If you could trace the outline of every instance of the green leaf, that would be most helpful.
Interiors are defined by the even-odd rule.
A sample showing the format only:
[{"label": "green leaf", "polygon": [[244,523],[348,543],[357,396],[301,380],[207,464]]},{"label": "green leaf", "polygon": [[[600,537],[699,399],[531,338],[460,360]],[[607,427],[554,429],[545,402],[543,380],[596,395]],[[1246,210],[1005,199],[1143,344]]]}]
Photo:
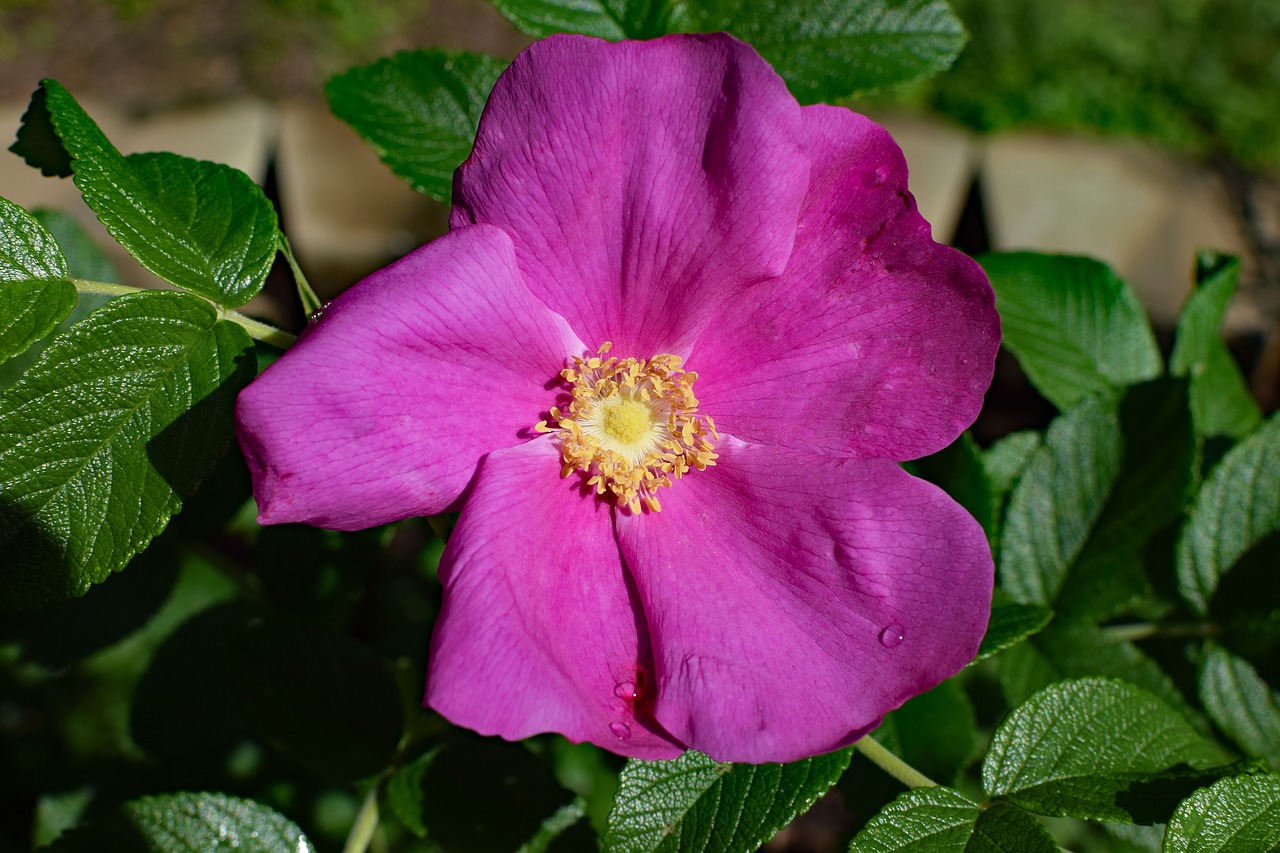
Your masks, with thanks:
[{"label": "green leaf", "polygon": [[0,362],[25,351],[29,346],[45,337],[71,312],[76,302],[76,289],[69,281],[61,280],[23,281],[0,282]]},{"label": "green leaf", "polygon": [[987,629],[975,659],[980,660],[993,656],[1021,642],[1045,628],[1053,617],[1053,611],[1044,607],[1013,602],[993,603],[992,611]]},{"label": "green leaf", "polygon": [[927,692],[917,695],[887,715],[875,732],[876,739],[897,756],[929,778],[952,785],[976,756],[978,744],[976,719],[972,704],[963,689],[955,679],[948,679]]},{"label": "green leaf", "polygon": [[419,756],[396,770],[387,783],[386,796],[390,809],[402,823],[419,838],[425,838],[429,832],[422,819],[424,804],[423,779],[440,751],[438,747]]},{"label": "green leaf", "polygon": [[1013,487],[1021,476],[1033,455],[1043,442],[1042,433],[1028,430],[1008,434],[995,442],[983,453],[983,465],[993,494],[998,498],[1003,499]]},{"label": "green leaf", "polygon": [[913,473],[941,487],[980,523],[991,538],[995,522],[996,500],[983,461],[983,455],[970,433],[966,431],[948,447],[937,453],[910,463]]},{"label": "green leaf", "polygon": [[0,363],[17,355],[49,334],[75,308],[76,290],[69,281],[66,261],[55,238],[31,215],[19,206],[0,197]]},{"label": "green leaf", "polygon": [[48,92],[42,87],[36,90],[23,117],[14,142],[9,150],[23,158],[28,165],[41,170],[42,174],[48,177],[68,177],[72,175],[71,157],[54,126],[48,103]]},{"label": "green leaf", "polygon": [[1166,672],[1133,643],[1117,637],[1090,620],[1063,618],[1054,621],[1045,629],[1010,651],[1001,658],[1001,686],[1010,704],[1021,704],[1033,694],[1063,679],[1089,677],[1117,678],[1146,690],[1190,720],[1195,716]]},{"label": "green leaf", "polygon": [[560,838],[571,828],[577,825],[586,815],[586,801],[581,797],[575,797],[572,801],[559,808],[541,824],[533,836],[517,849],[516,853],[544,853],[556,839]]},{"label": "green leaf", "polygon": [[804,103],[829,102],[926,78],[950,67],[968,38],[962,24],[942,0],[686,0],[672,15],[672,27],[685,31],[726,31],[754,46],[782,76],[797,99]]},{"label": "green leaf", "polygon": [[260,290],[275,256],[279,231],[275,211],[261,190],[246,174],[227,166],[165,153],[122,156],[64,87],[51,79],[41,83],[54,128],[71,156],[75,182],[88,205],[111,234],[146,268],[168,282],[230,307],[244,304]]},{"label": "green leaf", "polygon": [[450,201],[453,172],[471,152],[482,108],[505,63],[480,53],[433,51],[401,52],[370,65],[354,68],[330,79],[325,87],[331,110],[365,139],[389,168],[420,191],[447,205]]},{"label": "green leaf", "polygon": [[1280,849],[1280,775],[1264,774],[1222,779],[1211,786],[1197,791],[1180,805],[1167,826],[1163,853],[1259,853]]},{"label": "green leaf", "polygon": [[105,820],[82,827],[62,837],[49,849],[55,853],[79,853],[83,851],[110,850],[114,853],[192,853],[233,848],[242,853],[314,853],[315,848],[297,825],[277,812],[258,803],[217,793],[182,793],[141,798],[124,804],[118,813]]},{"label": "green leaf", "polygon": [[823,795],[839,778],[849,764],[851,751],[847,749],[788,764],[766,764],[756,765],[719,763],[693,750],[674,760],[648,762],[631,759],[622,771],[619,789],[603,843],[605,853],[649,853],[653,851],[753,851]]},{"label": "green leaf", "polygon": [[66,260],[70,277],[79,279],[111,283],[122,283],[114,263],[73,216],[59,210],[37,209],[31,213],[56,240]]},{"label": "green leaf", "polygon": [[1003,589],[1019,602],[1051,607],[1066,578],[1067,572],[1084,547],[1103,510],[1120,469],[1122,447],[1119,418],[1112,401],[1092,396],[1083,400],[1051,423],[1042,446],[1036,450],[1011,494],[1003,526],[998,572]]},{"label": "green leaf", "polygon": [[1220,332],[1227,308],[1237,286],[1240,266],[1237,258],[1203,251],[1197,259],[1197,288],[1188,299],[1179,318],[1174,346],[1169,365],[1171,375],[1190,377],[1191,404],[1197,431],[1202,436],[1225,435],[1239,439],[1256,429],[1262,418],[1258,405],[1251,396],[1239,368],[1222,339]]},{"label": "green leaf", "polygon": [[524,33],[540,38],[555,33],[577,33],[612,40],[654,38],[669,32],[668,21],[672,4],[671,0],[491,0],[493,6]]},{"label": "green leaf", "polygon": [[1178,546],[1178,587],[1185,600],[1201,615],[1205,614],[1222,578],[1252,547],[1280,529],[1280,415],[1273,415],[1262,427],[1229,451],[1213,470],[1198,496]]},{"label": "green leaf", "polygon": [[994,804],[981,813],[976,823],[974,832],[965,848],[965,853],[1060,853],[1060,849],[1052,836],[1040,821],[1021,809],[1001,804]]},{"label": "green leaf", "polygon": [[1004,346],[1012,352],[1034,386],[1061,410],[1066,410],[1087,395],[1155,378],[1163,371],[1159,350],[1144,310],[1130,288],[1105,265],[1089,258],[1025,253],[983,255],[979,260],[991,280],[1002,321]]},{"label": "green leaf", "polygon": [[212,467],[231,434],[234,397],[255,372],[251,341],[240,327],[217,319],[215,308],[196,296],[151,290],[115,299],[55,341],[17,383],[0,393],[0,544],[7,557],[0,578],[0,600],[9,608],[33,607],[78,594],[123,566],[161,530]]},{"label": "green leaf", "polygon": [[929,788],[915,788],[901,795],[872,818],[853,840],[849,849],[852,853],[964,853],[980,814],[979,806],[956,790],[942,786]]},{"label": "green leaf", "polygon": [[68,277],[67,263],[55,238],[35,217],[17,205],[0,196],[0,282],[64,279]]},{"label": "green leaf", "polygon": [[[1183,517],[1199,464],[1198,446],[1190,414],[1185,381],[1165,378],[1129,387],[1120,406],[1120,427],[1123,444],[1122,462],[1104,509],[1072,567],[1056,601],[1055,609],[1060,615],[1103,620],[1120,613],[1151,593],[1143,563],[1173,564],[1175,540],[1171,527]],[[1154,536],[1169,527],[1166,536]]]},{"label": "green leaf", "polygon": [[1280,769],[1280,699],[1247,661],[1232,654],[1215,643],[1206,642],[1199,672],[1199,694],[1206,710],[1222,730],[1228,734],[1248,755],[1265,759],[1275,768]]},{"label": "green leaf", "polygon": [[983,769],[983,786],[989,794],[1042,814],[1118,822],[1134,822],[1145,815],[1147,804],[1141,800],[1142,783],[1156,783],[1178,773],[1183,765],[1199,770],[1224,762],[1221,749],[1201,736],[1182,716],[1146,691],[1120,681],[1099,679],[1060,682],[1040,692],[1015,710],[996,730]]}]

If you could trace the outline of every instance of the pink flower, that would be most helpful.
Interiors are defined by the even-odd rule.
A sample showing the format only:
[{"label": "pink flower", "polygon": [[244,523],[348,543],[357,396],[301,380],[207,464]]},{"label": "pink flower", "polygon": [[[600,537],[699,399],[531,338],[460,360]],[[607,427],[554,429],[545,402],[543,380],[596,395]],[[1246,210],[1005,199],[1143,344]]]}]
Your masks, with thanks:
[{"label": "pink flower", "polygon": [[954,501],[896,464],[946,447],[976,416],[991,375],[1000,332],[991,289],[972,260],[934,242],[908,191],[903,156],[883,128],[843,108],[798,105],[774,72],[747,46],[723,34],[615,44],[570,35],[539,41],[516,59],[490,96],[472,156],[456,172],[452,232],[359,283],[329,306],[322,321],[239,397],[239,431],[264,523],[303,522],[346,531],[460,507],[461,516],[441,563],[445,602],[433,634],[425,703],[457,724],[514,740],[550,730],[627,755],[662,759],[692,747],[723,761],[790,761],[845,745],[876,726],[886,712],[959,670],[975,654],[988,617],[993,571],[983,531]]}]

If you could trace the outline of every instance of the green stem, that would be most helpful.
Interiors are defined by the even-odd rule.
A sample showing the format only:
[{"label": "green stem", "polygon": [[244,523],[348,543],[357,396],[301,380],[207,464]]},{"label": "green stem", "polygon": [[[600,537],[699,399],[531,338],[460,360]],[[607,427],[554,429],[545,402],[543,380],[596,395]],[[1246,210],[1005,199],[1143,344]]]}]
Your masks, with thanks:
[{"label": "green stem", "polygon": [[276,346],[282,349],[288,349],[296,340],[296,336],[268,324],[256,320],[219,306],[218,311],[219,317],[241,326],[253,339]]},{"label": "green stem", "polygon": [[78,279],[71,279],[78,292],[112,296],[120,296],[138,292],[141,288],[112,283]]},{"label": "green stem", "polygon": [[290,244],[284,234],[280,233],[278,243],[279,248],[286,260],[292,272],[304,313],[309,317],[316,311],[323,307],[323,303],[311,287],[292,252]]},{"label": "green stem", "polygon": [[360,808],[343,848],[343,853],[363,853],[369,848],[379,823],[379,810],[378,801],[382,783],[390,771],[385,771],[372,784]]},{"label": "green stem", "polygon": [[[275,327],[213,303],[219,317],[242,327],[253,339],[286,349],[295,342],[296,336]],[[98,281],[78,279],[71,279],[78,292],[111,296],[120,296],[147,291],[151,289]]]},{"label": "green stem", "polygon": [[915,769],[874,740],[870,734],[854,743],[854,748],[883,770],[908,787],[937,787],[937,783]]}]

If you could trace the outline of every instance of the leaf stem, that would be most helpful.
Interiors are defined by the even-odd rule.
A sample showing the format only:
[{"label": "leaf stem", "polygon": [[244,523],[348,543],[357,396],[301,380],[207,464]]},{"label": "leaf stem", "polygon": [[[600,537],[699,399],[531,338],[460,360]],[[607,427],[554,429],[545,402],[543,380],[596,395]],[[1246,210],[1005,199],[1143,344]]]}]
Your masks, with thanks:
[{"label": "leaf stem", "polygon": [[854,743],[854,748],[887,773],[910,788],[923,787],[937,787],[937,783],[915,769],[887,749],[869,735]]},{"label": "leaf stem", "polygon": [[276,346],[282,349],[288,349],[296,340],[296,336],[268,324],[253,319],[234,311],[217,306],[219,317],[241,326],[253,339]]},{"label": "leaf stem", "polygon": [[[219,317],[242,327],[253,339],[286,349],[295,342],[296,336],[275,327],[226,308],[213,303]],[[71,280],[79,293],[85,293],[112,296],[121,296],[146,291],[151,289],[113,283],[72,278]]]},{"label": "leaf stem", "polygon": [[311,287],[293,254],[287,237],[281,232],[278,239],[278,245],[290,268],[294,278],[299,298],[302,304],[304,312],[308,317],[323,307],[323,303]]},{"label": "leaf stem", "polygon": [[343,848],[343,853],[364,853],[370,846],[379,823],[379,811],[378,800],[382,785],[391,771],[387,770],[377,777],[372,784],[360,808]]}]

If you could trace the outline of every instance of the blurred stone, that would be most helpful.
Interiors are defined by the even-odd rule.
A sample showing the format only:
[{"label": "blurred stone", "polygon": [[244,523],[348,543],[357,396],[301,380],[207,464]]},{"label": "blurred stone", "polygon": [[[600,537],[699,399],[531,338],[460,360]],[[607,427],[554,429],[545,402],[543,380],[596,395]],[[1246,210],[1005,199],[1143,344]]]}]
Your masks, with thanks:
[{"label": "blurred stone", "polygon": [[[982,184],[993,250],[1006,251],[1019,249],[1087,255],[1103,260],[1132,285],[1156,323],[1171,326],[1190,289],[1195,252],[1203,247],[1245,256],[1246,249],[1222,189],[1210,172],[1181,159],[1138,143],[1035,135],[993,136],[987,143],[982,166]],[[1230,315],[1235,329],[1258,322],[1257,312],[1237,306]]]},{"label": "blurred stone", "polygon": [[298,260],[318,294],[329,299],[354,281],[443,232],[448,222],[445,207],[418,193],[390,171],[356,133],[320,105],[297,103],[283,107],[277,161],[277,178],[284,225]]},{"label": "blurred stone", "polygon": [[972,134],[956,125],[945,121],[901,114],[873,115],[871,117],[889,131],[903,150],[909,169],[909,187],[924,218],[931,224],[933,239],[945,243],[952,240],[972,182],[979,153]]},{"label": "blurred stone", "polygon": [[194,109],[182,109],[148,117],[133,124],[122,139],[112,139],[124,153],[151,151],[169,151],[197,159],[226,164],[246,173],[260,185],[265,181],[278,130],[278,121],[275,111],[265,103],[248,98]]}]

